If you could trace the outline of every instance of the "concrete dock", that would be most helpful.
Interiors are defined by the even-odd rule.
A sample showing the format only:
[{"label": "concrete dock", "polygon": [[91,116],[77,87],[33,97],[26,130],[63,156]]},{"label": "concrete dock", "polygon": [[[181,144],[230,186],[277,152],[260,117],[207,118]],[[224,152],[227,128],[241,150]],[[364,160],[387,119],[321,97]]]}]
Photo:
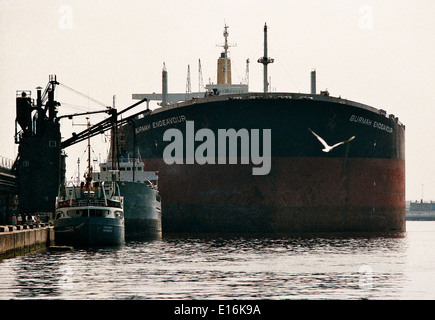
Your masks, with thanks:
[{"label": "concrete dock", "polygon": [[29,225],[14,225],[0,226],[0,259],[3,258],[12,257],[49,246],[54,243],[54,227],[48,224],[40,223],[41,224]]}]

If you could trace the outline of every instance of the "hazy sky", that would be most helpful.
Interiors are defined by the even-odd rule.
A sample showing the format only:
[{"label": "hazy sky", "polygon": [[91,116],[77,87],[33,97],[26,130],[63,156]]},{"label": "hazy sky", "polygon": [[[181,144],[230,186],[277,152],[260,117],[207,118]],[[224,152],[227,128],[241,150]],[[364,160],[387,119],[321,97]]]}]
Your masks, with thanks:
[{"label": "hazy sky", "polygon": [[[233,83],[238,83],[245,78],[246,58],[250,59],[250,91],[262,91],[262,66],[256,62],[263,52],[263,26],[266,21],[269,27],[269,54],[276,62],[268,66],[273,90],[289,92],[310,92],[310,70],[317,69],[317,90],[329,89],[330,94],[370,105],[396,115],[406,126],[406,168],[407,200],[420,199],[424,190],[424,200],[435,199],[435,144],[431,142],[435,134],[434,88],[435,84],[435,1],[431,0],[364,0],[313,0],[309,1],[271,0],[206,0],[198,1],[162,0],[158,1],[120,0],[39,0],[0,0],[0,95],[2,120],[0,130],[0,156],[16,158],[17,147],[14,143],[15,101],[16,90],[31,90],[34,98],[37,86],[45,87],[50,74],[56,74],[59,82],[108,105],[112,105],[112,96],[116,94],[116,107],[121,110],[135,102],[131,98],[132,93],[161,92],[161,69],[164,61],[169,72],[169,92],[186,92],[187,66],[190,65],[192,91],[198,91],[198,58],[201,62],[203,82],[216,81],[216,62],[221,50],[216,45],[223,43],[223,29],[225,22],[229,27],[229,42],[238,45],[230,49],[232,64]],[[58,87],[56,97],[62,104],[58,114],[100,110],[105,107]],[[67,149],[68,159],[68,175],[73,175],[77,165],[77,158],[82,157],[86,145],[79,144]],[[85,117],[62,121],[62,134],[65,138],[84,129]],[[105,160],[107,149],[104,136],[94,137],[95,156]],[[102,119],[101,115],[90,119],[94,123]],[[86,165],[83,157],[81,167]]]}]

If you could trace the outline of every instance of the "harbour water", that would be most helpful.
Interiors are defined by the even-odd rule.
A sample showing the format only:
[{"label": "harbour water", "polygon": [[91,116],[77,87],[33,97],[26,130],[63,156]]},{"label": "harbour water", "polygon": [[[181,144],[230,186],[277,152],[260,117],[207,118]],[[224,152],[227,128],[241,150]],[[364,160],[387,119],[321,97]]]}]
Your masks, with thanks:
[{"label": "harbour water", "polygon": [[288,299],[337,299],[341,300],[380,299],[400,300],[405,299],[435,299],[435,221],[408,221],[406,233],[366,235],[361,234],[273,236],[235,236],[201,237],[194,235],[164,237],[157,240],[127,242],[118,247],[79,249],[65,252],[41,251],[0,261],[0,300],[28,299],[59,300],[113,300],[196,299],[200,300],[263,299],[277,300]]}]

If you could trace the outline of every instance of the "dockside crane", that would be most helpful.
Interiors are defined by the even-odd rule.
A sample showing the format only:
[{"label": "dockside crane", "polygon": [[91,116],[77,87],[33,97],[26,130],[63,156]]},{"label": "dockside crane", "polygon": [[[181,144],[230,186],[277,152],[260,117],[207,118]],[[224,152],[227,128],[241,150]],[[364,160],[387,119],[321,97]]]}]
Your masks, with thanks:
[{"label": "dockside crane", "polygon": [[[57,107],[62,104],[54,100],[55,87],[59,85],[68,88],[58,82],[55,75],[50,75],[48,84],[43,92],[41,87],[37,87],[37,94],[36,105],[31,96],[31,91],[17,90],[16,103],[15,143],[19,145],[17,157],[12,169],[17,177],[18,184],[19,212],[26,215],[42,212],[55,212],[55,201],[59,187],[65,180],[65,154],[64,149],[98,134],[117,127],[131,121],[140,114],[144,116],[152,112],[148,109],[119,120],[119,116],[148,100],[143,99],[119,112],[115,108],[107,107],[102,110],[58,116]],[[61,142],[60,122],[61,118],[72,118],[78,116],[95,114],[98,113],[107,113],[109,117],[77,134],[73,133],[71,137]]]}]

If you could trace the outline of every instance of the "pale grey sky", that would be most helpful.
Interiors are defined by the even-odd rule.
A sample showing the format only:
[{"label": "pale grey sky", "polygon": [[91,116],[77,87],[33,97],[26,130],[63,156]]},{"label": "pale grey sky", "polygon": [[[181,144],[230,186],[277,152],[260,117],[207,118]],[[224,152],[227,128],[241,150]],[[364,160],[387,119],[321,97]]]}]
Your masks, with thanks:
[{"label": "pale grey sky", "polygon": [[[108,105],[112,105],[112,96],[116,94],[116,105],[120,110],[135,102],[131,98],[132,93],[161,92],[161,69],[164,61],[169,73],[169,92],[185,92],[188,65],[190,65],[192,90],[198,90],[198,58],[201,62],[204,82],[216,81],[216,60],[222,50],[215,45],[223,43],[222,33],[225,22],[229,27],[229,41],[238,45],[229,51],[232,60],[233,84],[241,81],[245,78],[246,58],[250,59],[250,91],[262,91],[262,66],[256,62],[263,50],[263,26],[266,21],[269,27],[269,55],[276,60],[269,68],[273,90],[291,92],[310,92],[310,70],[317,69],[317,90],[329,89],[330,94],[370,105],[396,115],[406,126],[407,199],[413,200],[420,199],[424,190],[424,200],[435,199],[435,145],[431,142],[435,132],[435,119],[433,89],[435,82],[435,0],[310,0],[306,1],[276,0],[263,1],[257,0],[185,0],[140,1],[136,0],[0,0],[0,94],[2,121],[0,129],[0,156],[15,158],[18,149],[13,141],[15,114],[15,91],[20,89],[33,90],[38,86],[45,87],[49,74],[57,74],[58,81]],[[57,98],[62,104],[59,115],[90,110],[101,110],[102,106],[72,94],[63,88],[57,88]],[[78,157],[82,156],[85,146],[80,144],[68,149],[68,175],[74,174]],[[86,122],[83,118],[74,120],[74,127],[70,120],[62,120],[63,137],[69,137],[72,131],[82,131],[77,125]],[[106,149],[103,136],[94,137],[95,152],[104,160]]]}]

